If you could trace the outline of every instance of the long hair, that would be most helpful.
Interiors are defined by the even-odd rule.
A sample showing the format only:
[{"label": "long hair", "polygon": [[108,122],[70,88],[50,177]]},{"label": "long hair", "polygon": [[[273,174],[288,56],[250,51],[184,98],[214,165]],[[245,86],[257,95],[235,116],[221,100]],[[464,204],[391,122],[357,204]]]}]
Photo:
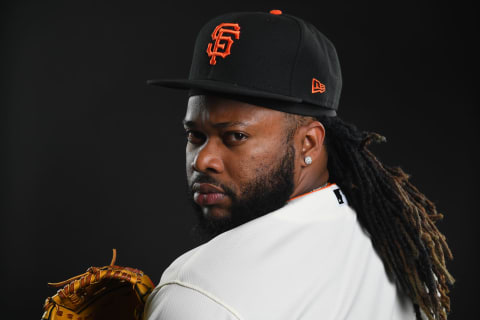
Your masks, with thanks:
[{"label": "long hair", "polygon": [[[446,259],[454,259],[444,236],[437,228],[435,223],[444,217],[437,210],[434,204],[409,181],[409,177],[401,168],[388,166],[378,160],[368,147],[372,142],[385,142],[386,138],[376,133],[361,131],[337,117],[329,117],[325,116],[316,118],[285,113],[287,124],[287,142],[291,140],[299,127],[313,120],[319,120],[326,128],[325,144],[328,156],[329,181],[337,184],[346,195],[349,203],[356,212],[359,222],[370,236],[373,245],[382,260],[388,275],[394,279],[400,287],[411,299],[414,304],[417,319],[422,320],[421,310],[429,320],[446,320],[450,310],[449,285],[453,285],[454,279],[446,267]],[[222,95],[228,98],[266,107],[276,106],[278,102],[273,104],[263,99],[239,97],[227,95]]]},{"label": "long hair", "polygon": [[422,319],[420,310],[431,320],[446,320],[450,311],[449,286],[453,284],[454,280],[447,270],[445,260],[453,258],[445,237],[436,227],[435,222],[444,217],[438,213],[434,204],[409,181],[409,176],[400,168],[387,166],[378,160],[368,147],[372,142],[384,142],[386,138],[376,133],[364,132],[336,117],[321,117],[317,118],[326,128],[326,139],[325,143],[328,155],[329,180],[336,183],[346,195],[350,205],[355,209],[360,223],[369,234],[374,247],[383,261],[387,272],[413,301],[417,319]]}]

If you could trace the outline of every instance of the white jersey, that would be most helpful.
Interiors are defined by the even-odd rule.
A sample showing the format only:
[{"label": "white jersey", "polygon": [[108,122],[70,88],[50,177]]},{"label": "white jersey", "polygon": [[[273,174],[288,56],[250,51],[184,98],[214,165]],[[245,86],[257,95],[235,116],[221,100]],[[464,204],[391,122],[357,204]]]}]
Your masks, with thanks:
[{"label": "white jersey", "polygon": [[324,188],[293,199],[282,208],[223,233],[206,243],[182,255],[171,264],[163,274],[159,284],[148,299],[145,310],[145,320],[271,320],[313,319],[318,320],[414,320],[415,316],[411,301],[398,291],[395,285],[387,276],[382,262],[372,246],[370,238],[360,227],[354,210],[347,205],[346,198],[334,183]]}]

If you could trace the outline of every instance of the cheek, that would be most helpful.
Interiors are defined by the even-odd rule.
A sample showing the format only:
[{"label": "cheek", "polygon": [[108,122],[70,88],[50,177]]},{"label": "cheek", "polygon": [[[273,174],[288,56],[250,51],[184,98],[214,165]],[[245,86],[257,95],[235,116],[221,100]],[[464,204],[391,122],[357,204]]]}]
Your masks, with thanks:
[{"label": "cheek", "polygon": [[196,153],[193,151],[191,149],[187,143],[186,150],[186,154],[185,161],[187,177],[189,177],[193,172],[192,164],[194,160]]},{"label": "cheek", "polygon": [[279,153],[271,148],[265,148],[265,146],[259,146],[255,148],[252,148],[247,151],[242,152],[235,156],[229,161],[230,165],[228,165],[229,169],[229,173],[233,181],[235,181],[241,191],[245,185],[255,180],[257,177],[265,175],[275,162]]}]

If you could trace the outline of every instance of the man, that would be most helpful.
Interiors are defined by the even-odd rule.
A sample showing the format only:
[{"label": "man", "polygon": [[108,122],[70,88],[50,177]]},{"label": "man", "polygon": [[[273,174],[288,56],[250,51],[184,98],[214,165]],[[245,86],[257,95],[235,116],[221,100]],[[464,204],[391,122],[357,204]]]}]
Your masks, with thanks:
[{"label": "man", "polygon": [[446,319],[449,310],[448,287],[453,281],[445,266],[445,256],[452,257],[444,238],[433,222],[440,218],[433,204],[408,181],[408,177],[401,169],[388,167],[377,160],[367,147],[370,143],[385,140],[381,135],[359,131],[336,116],[342,83],[338,58],[333,44],[311,24],[277,10],[266,13],[231,13],[212,19],[200,31],[195,46],[189,80],[154,80],[149,83],[163,86],[190,89],[184,125],[187,133],[186,167],[190,196],[198,213],[200,228],[211,240],[179,257],[164,273],[160,282],[150,297],[145,310],[145,319],[416,319]]}]

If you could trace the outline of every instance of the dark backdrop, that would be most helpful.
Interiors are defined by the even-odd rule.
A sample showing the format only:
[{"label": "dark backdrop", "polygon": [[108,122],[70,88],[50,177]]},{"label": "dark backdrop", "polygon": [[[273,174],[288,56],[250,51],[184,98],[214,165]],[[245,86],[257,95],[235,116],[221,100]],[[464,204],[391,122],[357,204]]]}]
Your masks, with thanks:
[{"label": "dark backdrop", "polygon": [[456,259],[448,265],[458,280],[452,292],[453,319],[466,319],[478,296],[478,211],[475,204],[478,190],[477,96],[473,90],[478,84],[474,70],[474,43],[478,41],[474,9],[457,1],[455,5],[436,1],[381,1],[377,3],[362,1],[318,1],[307,3],[276,0],[252,4],[230,1],[203,1],[188,3],[181,1],[3,1],[1,7],[1,92],[2,174],[1,241],[2,307],[16,318],[40,318],[44,298],[56,291],[45,286],[48,281],[61,281],[92,266],[109,264],[112,247],[119,250],[118,264],[141,268],[157,282],[162,272],[174,258],[197,244],[188,234],[193,221],[185,199],[184,138],[181,122],[186,102],[186,93],[146,86],[145,81],[150,78],[187,76],[196,32],[209,18],[228,11],[281,9],[312,22],[334,42],[339,53],[344,77],[344,87],[339,115],[365,129],[377,131],[387,136],[389,143],[374,148],[380,158],[388,164],[401,166],[412,175],[413,181],[447,216],[439,225],[447,237]]}]

